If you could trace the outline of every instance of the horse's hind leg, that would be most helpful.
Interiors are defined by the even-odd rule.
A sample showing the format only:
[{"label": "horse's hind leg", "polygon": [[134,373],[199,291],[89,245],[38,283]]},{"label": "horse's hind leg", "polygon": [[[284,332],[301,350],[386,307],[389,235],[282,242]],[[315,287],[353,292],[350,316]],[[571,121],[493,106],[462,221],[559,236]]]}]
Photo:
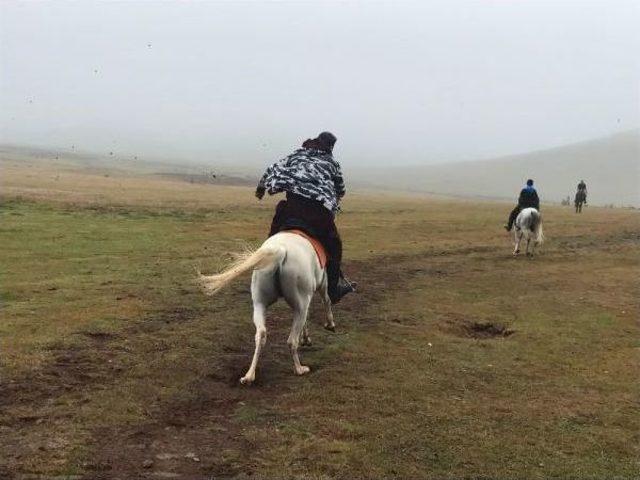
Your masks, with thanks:
[{"label": "horse's hind leg", "polygon": [[294,372],[299,375],[307,374],[310,370],[309,367],[301,365],[298,353],[298,349],[300,341],[301,335],[304,329],[307,317],[309,306],[311,299],[311,295],[302,296],[294,307],[294,316],[292,329],[287,342],[290,348],[292,354],[294,365]]},{"label": "horse's hind leg", "polygon": [[266,306],[260,302],[254,302],[253,320],[256,328],[255,341],[255,349],[251,365],[245,376],[240,379],[241,384],[251,384],[255,379],[257,365],[262,348],[265,345],[267,332],[265,322]]},{"label": "horse's hind leg", "polygon": [[299,343],[303,346],[311,346],[312,342],[308,332],[308,327],[306,323],[303,329],[301,339],[301,343]]},{"label": "horse's hind leg", "polygon": [[522,238],[522,234],[520,231],[516,230],[515,236],[516,242],[515,241],[515,246],[513,254],[515,256],[519,254],[520,252],[520,245]]},{"label": "horse's hind leg", "polygon": [[330,331],[335,332],[335,326],[333,314],[331,305],[331,301],[329,297],[328,292],[327,282],[325,276],[325,281],[322,290],[322,300],[325,307],[326,316],[326,320],[324,326],[324,328]]}]

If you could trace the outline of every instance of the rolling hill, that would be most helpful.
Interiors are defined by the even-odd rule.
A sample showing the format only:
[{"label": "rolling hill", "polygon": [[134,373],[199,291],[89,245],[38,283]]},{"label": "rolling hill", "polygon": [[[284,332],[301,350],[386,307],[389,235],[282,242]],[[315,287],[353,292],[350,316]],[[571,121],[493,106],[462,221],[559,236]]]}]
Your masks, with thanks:
[{"label": "rolling hill", "polygon": [[598,205],[611,204],[618,206],[640,205],[640,130],[632,130],[606,137],[549,149],[494,159],[411,167],[390,167],[379,169],[354,169],[348,172],[350,179],[358,179],[357,186],[382,187],[386,189],[493,198],[514,198],[527,178],[533,178],[544,201],[558,202],[570,194],[572,199],[578,181],[583,178],[588,186],[590,203]]}]

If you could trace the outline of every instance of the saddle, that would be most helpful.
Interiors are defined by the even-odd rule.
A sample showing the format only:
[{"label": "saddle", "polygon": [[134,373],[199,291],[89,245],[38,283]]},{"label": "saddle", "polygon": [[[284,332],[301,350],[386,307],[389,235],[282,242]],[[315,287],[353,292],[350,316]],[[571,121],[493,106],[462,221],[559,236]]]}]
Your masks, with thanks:
[{"label": "saddle", "polygon": [[281,230],[281,233],[284,232],[295,234],[300,236],[304,238],[311,243],[315,251],[322,269],[326,268],[327,260],[327,254],[325,249],[323,245],[315,238],[303,231],[298,229],[287,229],[285,230]]}]

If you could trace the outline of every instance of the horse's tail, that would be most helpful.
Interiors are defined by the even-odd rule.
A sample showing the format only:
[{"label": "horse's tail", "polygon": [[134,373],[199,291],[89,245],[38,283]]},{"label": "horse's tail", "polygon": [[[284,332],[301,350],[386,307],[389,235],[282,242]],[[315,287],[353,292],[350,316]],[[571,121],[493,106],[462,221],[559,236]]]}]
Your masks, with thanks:
[{"label": "horse's tail", "polygon": [[535,242],[539,245],[543,243],[544,241],[544,236],[542,222],[542,217],[539,213],[539,216],[535,231],[536,237]]},{"label": "horse's tail", "polygon": [[198,271],[199,281],[206,294],[213,295],[244,273],[251,270],[267,268],[282,262],[286,253],[284,247],[271,245],[267,246],[263,245],[259,249],[238,255],[238,259],[235,261],[221,273],[213,275],[203,275]]}]

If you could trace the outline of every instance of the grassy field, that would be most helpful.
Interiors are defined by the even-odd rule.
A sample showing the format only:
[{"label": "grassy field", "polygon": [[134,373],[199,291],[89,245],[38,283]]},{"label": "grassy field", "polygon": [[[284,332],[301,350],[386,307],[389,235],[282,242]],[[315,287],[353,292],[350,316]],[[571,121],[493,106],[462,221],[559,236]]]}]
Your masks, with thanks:
[{"label": "grassy field", "polygon": [[75,478],[384,478],[637,478],[640,470],[640,349],[638,291],[640,216],[631,210],[589,208],[580,217],[567,208],[544,206],[546,244],[536,258],[511,258],[512,240],[501,227],[511,205],[417,196],[350,194],[338,223],[345,241],[346,272],[363,286],[335,309],[337,333],[323,331],[321,309],[316,304],[309,321],[313,346],[302,350],[302,358],[313,370],[307,377],[294,377],[286,343],[291,315],[285,306],[275,305],[268,319],[269,337],[254,386],[245,389],[236,382],[251,361],[253,334],[248,277],[213,299],[201,294],[194,282],[194,265],[207,272],[224,266],[229,253],[260,242],[265,236],[276,199],[257,204],[249,188],[192,184],[165,178],[11,162],[2,163],[0,373],[0,478],[36,478],[65,475]]}]

